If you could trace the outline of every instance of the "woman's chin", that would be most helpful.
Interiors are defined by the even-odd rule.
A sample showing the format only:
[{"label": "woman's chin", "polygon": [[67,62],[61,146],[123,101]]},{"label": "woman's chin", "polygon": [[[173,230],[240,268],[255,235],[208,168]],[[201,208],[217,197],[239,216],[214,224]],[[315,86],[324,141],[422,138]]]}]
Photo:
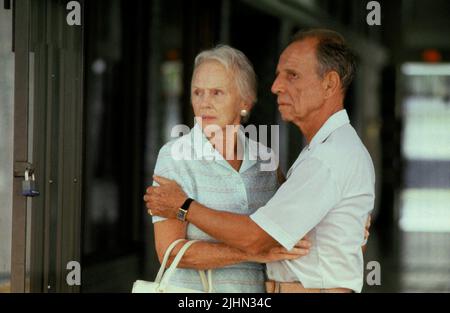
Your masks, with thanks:
[{"label": "woman's chin", "polygon": [[207,130],[214,131],[221,129],[220,130],[224,128],[217,120],[202,120],[201,126],[203,130]]}]

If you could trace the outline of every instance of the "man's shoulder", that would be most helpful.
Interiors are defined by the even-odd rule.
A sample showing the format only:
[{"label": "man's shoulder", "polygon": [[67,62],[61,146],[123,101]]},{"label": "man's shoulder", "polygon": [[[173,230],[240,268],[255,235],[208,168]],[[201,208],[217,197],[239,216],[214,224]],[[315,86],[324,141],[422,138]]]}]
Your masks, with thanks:
[{"label": "man's shoulder", "polygon": [[331,167],[346,165],[350,164],[359,160],[363,160],[369,157],[367,150],[353,127],[349,123],[333,132],[325,141],[318,145],[313,152],[313,156],[324,162],[326,164]]}]

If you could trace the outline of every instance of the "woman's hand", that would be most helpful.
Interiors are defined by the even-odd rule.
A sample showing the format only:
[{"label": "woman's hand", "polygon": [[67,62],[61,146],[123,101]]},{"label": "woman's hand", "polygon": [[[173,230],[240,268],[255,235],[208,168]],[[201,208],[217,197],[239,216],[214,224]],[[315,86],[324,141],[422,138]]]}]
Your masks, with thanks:
[{"label": "woman's hand", "polygon": [[311,242],[305,237],[304,237],[295,245],[293,249],[288,251],[283,247],[279,246],[271,249],[268,252],[258,255],[251,256],[251,261],[261,263],[267,263],[284,260],[291,260],[300,258],[309,254],[309,250],[311,246]]}]

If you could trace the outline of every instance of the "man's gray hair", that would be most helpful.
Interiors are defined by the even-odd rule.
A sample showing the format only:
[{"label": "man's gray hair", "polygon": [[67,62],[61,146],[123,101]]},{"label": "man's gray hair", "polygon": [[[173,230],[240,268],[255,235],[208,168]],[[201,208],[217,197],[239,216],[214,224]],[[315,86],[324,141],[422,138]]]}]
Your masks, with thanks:
[{"label": "man's gray hair", "polygon": [[198,66],[207,61],[218,61],[228,70],[233,73],[235,82],[242,99],[248,103],[254,104],[257,99],[257,79],[252,65],[248,58],[240,51],[227,45],[222,44],[208,50],[203,51],[196,56],[194,66],[194,73]]},{"label": "man's gray hair", "polygon": [[339,75],[341,80],[342,88],[344,92],[348,89],[355,75],[356,67],[355,55],[345,41],[343,36],[337,32],[327,29],[310,29],[308,30],[302,30],[296,33],[292,38],[291,43],[301,41],[307,38],[316,38],[318,42],[316,49],[316,56],[319,64],[318,73],[321,78],[329,71],[336,71]]}]

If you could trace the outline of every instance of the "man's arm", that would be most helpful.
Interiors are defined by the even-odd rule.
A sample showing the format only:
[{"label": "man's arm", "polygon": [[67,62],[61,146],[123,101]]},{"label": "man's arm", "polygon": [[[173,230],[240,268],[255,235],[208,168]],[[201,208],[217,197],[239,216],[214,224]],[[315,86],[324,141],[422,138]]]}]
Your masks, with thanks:
[{"label": "man's arm", "polygon": [[187,215],[187,220],[215,238],[231,246],[252,254],[259,254],[267,252],[274,248],[279,247],[279,243],[253,221],[249,216],[214,210],[194,201],[191,205]]},{"label": "man's arm", "polygon": [[[241,215],[216,211],[208,208],[198,203],[192,203],[187,217],[189,221],[204,231],[231,246],[250,251],[254,253],[266,251],[278,243],[288,249],[294,247],[298,240],[303,237],[320,222],[323,218],[337,203],[339,196],[337,185],[330,175],[330,170],[321,160],[311,158],[299,164],[291,176],[278,190],[268,202],[249,217]],[[183,191],[174,181],[155,176],[154,179],[159,183],[161,187],[148,187],[147,192],[147,207],[156,215],[168,218],[175,218],[179,208],[187,197]]]},{"label": "man's arm", "polygon": [[[177,267],[184,268],[197,269],[201,270],[218,268],[243,262],[255,262],[264,263],[289,259],[295,259],[308,254],[310,243],[302,239],[293,251],[289,252],[281,247],[275,248],[264,254],[252,254],[229,246],[223,243],[213,243],[204,241],[200,241],[194,244],[188,249]],[[156,249],[160,263],[161,263],[167,248],[172,242],[178,239],[186,237],[186,223],[176,220],[172,219],[154,223]],[[180,242],[173,250],[166,266],[169,266],[185,242]]]},{"label": "man's arm", "polygon": [[[226,243],[243,251],[246,251],[252,254],[264,253],[276,247],[280,244],[276,241],[247,216],[213,210],[199,203],[194,201],[191,205],[187,215],[187,220],[195,225],[204,231]],[[370,214],[365,227],[365,241],[367,241],[369,236],[369,231],[371,220]],[[240,236],[244,236],[248,238],[247,242],[243,242]],[[361,248],[364,254],[367,246],[365,243]],[[228,237],[226,234],[230,234]]]},{"label": "man's arm", "polygon": [[[251,219],[248,216],[215,210],[209,208],[193,200],[190,206],[187,216],[187,221],[195,225],[202,230],[218,240],[228,245],[253,255],[265,253],[281,245]],[[147,193],[144,197],[148,209],[151,214],[164,217],[175,220],[178,210],[187,198],[187,196],[180,186],[175,181],[154,175],[154,180],[161,186],[157,187],[148,187]]]},{"label": "man's arm", "polygon": [[[289,253],[278,244],[264,253],[253,253],[253,251],[243,251],[237,248],[233,248],[223,243],[213,243],[201,241],[196,243],[187,250],[179,265],[180,267],[201,269],[208,268],[215,268],[250,261],[263,263],[275,261],[283,259],[296,258],[308,253],[305,249],[295,251]],[[186,238],[186,224],[173,218],[171,220],[161,221],[154,224],[155,234],[155,244],[158,256],[161,262],[167,248],[175,239]],[[163,174],[174,182],[183,180],[177,175],[176,164],[171,157],[169,146],[165,145],[159,153],[155,169],[155,173],[159,175]],[[174,248],[168,261],[168,265],[172,262],[175,256],[182,247],[182,242]],[[182,197],[180,201],[184,202],[187,196],[178,184],[176,184],[181,191]],[[160,179],[154,179],[154,188],[160,183]],[[177,199],[173,195],[166,198]],[[302,248],[302,240],[297,247]]]}]

